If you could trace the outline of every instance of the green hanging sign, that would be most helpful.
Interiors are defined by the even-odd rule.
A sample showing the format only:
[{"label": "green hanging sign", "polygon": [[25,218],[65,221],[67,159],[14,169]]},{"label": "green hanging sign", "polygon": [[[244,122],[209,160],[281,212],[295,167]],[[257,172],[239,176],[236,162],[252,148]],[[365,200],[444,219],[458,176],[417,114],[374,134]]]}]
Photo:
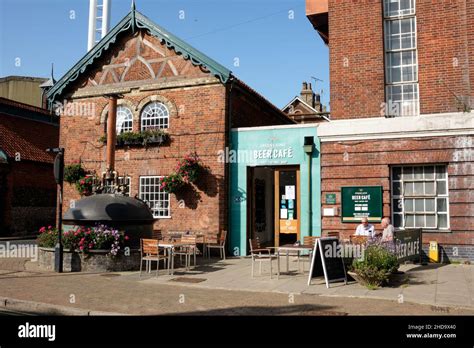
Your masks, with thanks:
[{"label": "green hanging sign", "polygon": [[342,222],[351,223],[359,222],[363,217],[367,217],[370,222],[381,222],[383,215],[383,205],[382,186],[353,186],[349,187],[341,187]]}]

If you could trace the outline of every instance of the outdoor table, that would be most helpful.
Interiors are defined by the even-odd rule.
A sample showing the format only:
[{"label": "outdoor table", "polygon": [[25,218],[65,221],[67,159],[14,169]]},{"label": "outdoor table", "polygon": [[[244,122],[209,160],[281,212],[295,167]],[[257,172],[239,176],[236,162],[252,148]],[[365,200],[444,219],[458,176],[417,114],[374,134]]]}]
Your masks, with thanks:
[{"label": "outdoor table", "polygon": [[158,245],[160,247],[165,248],[167,253],[168,253],[168,274],[170,274],[170,264],[171,266],[171,275],[175,274],[174,273],[174,261],[173,252],[174,248],[181,246],[188,246],[193,245],[195,244],[183,243],[179,241],[169,241],[171,242],[164,241],[160,241]]},{"label": "outdoor table", "polygon": [[288,244],[286,245],[280,246],[275,249],[277,249],[278,261],[278,267],[280,267],[280,256],[282,252],[286,253],[287,272],[289,272],[289,255],[291,251],[296,251],[298,256],[298,271],[299,269],[299,258],[300,252],[304,251],[308,251],[310,252],[312,251],[314,247],[310,245],[298,245]]}]

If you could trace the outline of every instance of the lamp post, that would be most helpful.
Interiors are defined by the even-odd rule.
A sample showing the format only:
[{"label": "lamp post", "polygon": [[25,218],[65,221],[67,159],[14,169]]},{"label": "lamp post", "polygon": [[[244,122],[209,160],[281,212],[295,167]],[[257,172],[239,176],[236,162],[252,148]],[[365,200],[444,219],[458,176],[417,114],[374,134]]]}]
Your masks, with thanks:
[{"label": "lamp post", "polygon": [[59,188],[58,216],[56,227],[58,232],[58,237],[57,242],[55,246],[55,261],[54,268],[55,272],[62,273],[63,271],[63,255],[62,232],[62,216],[63,194],[63,188],[64,166],[64,148],[48,148],[46,152],[57,153],[54,162],[54,174],[55,180]]},{"label": "lamp post", "polygon": [[303,148],[305,153],[308,155],[308,236],[312,235],[311,227],[312,223],[312,204],[311,183],[311,178],[312,174],[311,170],[312,164],[312,155],[314,144],[314,137],[312,136],[305,136],[304,140],[304,144]]}]

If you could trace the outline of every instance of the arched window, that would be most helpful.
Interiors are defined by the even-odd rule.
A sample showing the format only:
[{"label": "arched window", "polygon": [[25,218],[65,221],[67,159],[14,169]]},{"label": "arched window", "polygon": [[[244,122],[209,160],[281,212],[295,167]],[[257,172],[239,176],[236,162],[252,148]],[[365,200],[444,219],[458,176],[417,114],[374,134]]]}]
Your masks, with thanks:
[{"label": "arched window", "polygon": [[121,105],[117,107],[116,132],[119,134],[126,132],[130,132],[133,131],[133,115],[131,111],[128,107]]},{"label": "arched window", "polygon": [[151,102],[145,106],[141,114],[141,130],[145,130],[149,128],[169,128],[169,112],[167,107],[163,103],[157,102]]}]

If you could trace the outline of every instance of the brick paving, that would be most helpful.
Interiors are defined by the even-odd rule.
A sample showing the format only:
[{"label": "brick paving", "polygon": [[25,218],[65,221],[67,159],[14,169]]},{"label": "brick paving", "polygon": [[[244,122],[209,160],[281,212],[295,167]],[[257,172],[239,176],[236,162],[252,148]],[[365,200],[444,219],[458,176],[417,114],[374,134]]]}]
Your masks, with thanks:
[{"label": "brick paving", "polygon": [[[178,269],[174,276],[166,275],[163,269],[157,278],[154,273],[140,277],[137,272],[109,273],[105,274],[75,273],[56,274],[36,271],[33,263],[24,270],[10,270],[0,271],[0,296],[88,310],[130,314],[142,314],[243,315],[373,315],[384,314],[399,315],[422,314],[474,314],[472,285],[473,267],[465,265],[425,266],[405,266],[409,281],[393,287],[374,290],[368,290],[354,283],[348,285],[333,284],[329,290],[318,280],[311,287],[306,286],[307,274],[282,274],[279,280],[269,278],[264,267],[262,276],[250,279],[250,259],[231,259],[202,264],[190,272]],[[198,278],[203,281],[196,283],[184,283],[171,280],[177,278]],[[293,270],[297,263],[290,263]]]}]

